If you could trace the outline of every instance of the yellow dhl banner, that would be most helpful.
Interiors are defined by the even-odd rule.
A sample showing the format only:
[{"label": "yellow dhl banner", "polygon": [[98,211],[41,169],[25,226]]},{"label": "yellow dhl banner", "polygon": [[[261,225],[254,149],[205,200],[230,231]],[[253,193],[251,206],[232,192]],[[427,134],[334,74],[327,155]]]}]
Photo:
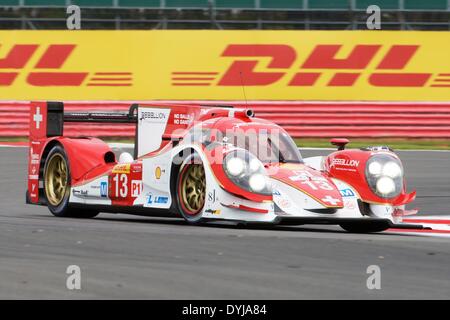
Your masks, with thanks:
[{"label": "yellow dhl banner", "polygon": [[423,100],[427,101],[450,100],[450,32],[353,31],[185,31],[0,31],[0,99],[30,100],[35,99],[87,100],[203,99],[216,100],[243,100],[243,85],[248,100]]}]

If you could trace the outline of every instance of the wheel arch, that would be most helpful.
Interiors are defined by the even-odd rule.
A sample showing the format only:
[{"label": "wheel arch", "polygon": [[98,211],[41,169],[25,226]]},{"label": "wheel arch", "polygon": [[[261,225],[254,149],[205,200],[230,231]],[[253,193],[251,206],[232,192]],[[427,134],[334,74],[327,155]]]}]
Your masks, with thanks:
[{"label": "wheel arch", "polygon": [[[44,192],[44,182],[43,184],[44,176],[45,164],[47,160],[47,158],[50,152],[55,146],[59,145],[63,147],[61,143],[56,139],[51,139],[53,140],[48,141],[44,148],[43,149],[40,157],[39,168],[39,179],[42,183],[42,185],[39,189],[39,198],[38,203],[45,204],[46,204],[46,198]],[[27,192],[28,194],[28,189]]]},{"label": "wheel arch", "polygon": [[48,141],[41,154],[40,173],[40,177],[41,179],[44,169],[46,160],[51,149],[57,145],[61,145],[66,154],[70,169],[72,182],[75,182],[84,176],[88,172],[94,168],[107,163],[116,161],[113,153],[108,144],[101,140],[96,138],[75,138],[59,137]]},{"label": "wheel arch", "polygon": [[[176,197],[177,187],[176,185],[178,176],[182,165],[186,158],[191,156],[198,152],[195,147],[190,146],[190,147],[183,148],[172,157],[170,173],[170,193],[173,200]],[[172,200],[171,211],[178,213],[177,202]],[[185,155],[187,149],[188,153]]]},{"label": "wheel arch", "polygon": [[59,145],[63,147],[64,149],[64,146],[56,139],[52,139],[54,140],[50,140],[45,146],[42,152],[40,159],[39,179],[40,180],[44,179],[43,178],[44,171],[45,167],[45,163],[50,152],[55,146]]}]

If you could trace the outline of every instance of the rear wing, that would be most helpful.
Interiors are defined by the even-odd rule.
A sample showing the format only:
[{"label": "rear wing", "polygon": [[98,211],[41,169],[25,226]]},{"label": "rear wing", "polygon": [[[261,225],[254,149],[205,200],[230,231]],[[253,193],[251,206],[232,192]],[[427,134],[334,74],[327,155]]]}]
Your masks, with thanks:
[{"label": "rear wing", "polygon": [[136,123],[137,121],[136,112],[138,105],[134,104],[130,106],[129,112],[72,112],[64,113],[64,102],[48,102],[31,102],[30,113],[30,140],[53,137],[56,136],[63,136],[64,128],[64,123],[69,122],[82,122],[105,123]]}]

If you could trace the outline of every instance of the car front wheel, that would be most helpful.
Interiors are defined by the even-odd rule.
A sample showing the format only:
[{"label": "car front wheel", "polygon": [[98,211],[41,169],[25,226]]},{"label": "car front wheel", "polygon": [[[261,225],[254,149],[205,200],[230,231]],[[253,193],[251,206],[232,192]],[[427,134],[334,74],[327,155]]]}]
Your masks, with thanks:
[{"label": "car front wheel", "polygon": [[206,186],[206,180],[205,171],[202,163],[195,158],[185,162],[182,166],[177,181],[177,202],[180,213],[185,220],[190,223],[198,223],[202,221],[202,213],[205,202]]}]

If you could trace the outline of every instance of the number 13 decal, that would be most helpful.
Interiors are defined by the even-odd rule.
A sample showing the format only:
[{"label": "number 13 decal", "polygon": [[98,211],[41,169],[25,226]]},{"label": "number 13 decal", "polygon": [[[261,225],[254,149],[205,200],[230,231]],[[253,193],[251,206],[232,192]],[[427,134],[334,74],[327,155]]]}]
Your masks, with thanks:
[{"label": "number 13 decal", "polygon": [[125,174],[115,174],[113,178],[114,183],[115,187],[115,196],[118,197],[126,198],[128,195],[128,176]]},{"label": "number 13 decal", "polygon": [[319,188],[323,190],[333,190],[333,187],[326,181],[303,181],[302,184],[306,184],[313,190],[318,190]]}]

